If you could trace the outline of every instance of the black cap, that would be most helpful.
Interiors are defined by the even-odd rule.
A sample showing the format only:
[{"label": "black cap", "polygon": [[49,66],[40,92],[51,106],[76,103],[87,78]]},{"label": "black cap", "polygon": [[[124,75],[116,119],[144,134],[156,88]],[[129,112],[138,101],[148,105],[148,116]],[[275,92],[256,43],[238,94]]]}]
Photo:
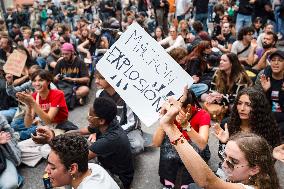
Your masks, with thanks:
[{"label": "black cap", "polygon": [[273,56],[277,55],[284,59],[284,51],[278,50],[276,50],[276,51],[272,53],[269,57],[271,59]]}]

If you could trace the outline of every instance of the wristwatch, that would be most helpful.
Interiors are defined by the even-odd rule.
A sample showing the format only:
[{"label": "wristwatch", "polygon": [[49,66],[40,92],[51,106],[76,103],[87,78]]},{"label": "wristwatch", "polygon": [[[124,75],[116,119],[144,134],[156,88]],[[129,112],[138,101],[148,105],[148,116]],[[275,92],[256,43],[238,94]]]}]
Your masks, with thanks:
[{"label": "wristwatch", "polygon": [[191,130],[191,126],[190,122],[187,123],[189,124],[181,129],[185,131],[187,132],[190,132]]}]

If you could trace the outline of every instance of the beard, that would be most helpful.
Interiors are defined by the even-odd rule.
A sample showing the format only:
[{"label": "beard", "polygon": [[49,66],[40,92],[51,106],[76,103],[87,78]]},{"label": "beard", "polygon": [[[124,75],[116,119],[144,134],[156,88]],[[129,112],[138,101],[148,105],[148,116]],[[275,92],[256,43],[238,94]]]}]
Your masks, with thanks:
[{"label": "beard", "polygon": [[264,49],[270,48],[274,45],[270,44],[262,43],[262,45]]}]

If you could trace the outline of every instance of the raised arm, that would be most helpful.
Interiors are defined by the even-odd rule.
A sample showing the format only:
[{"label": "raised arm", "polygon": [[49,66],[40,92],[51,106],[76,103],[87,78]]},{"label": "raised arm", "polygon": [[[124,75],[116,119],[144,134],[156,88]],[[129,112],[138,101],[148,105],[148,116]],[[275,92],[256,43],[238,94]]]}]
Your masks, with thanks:
[{"label": "raised arm", "polygon": [[181,107],[182,103],[170,97],[169,101],[169,105],[162,108],[161,114],[163,115],[160,120],[160,124],[171,141],[178,141],[174,146],[183,162],[185,166],[197,185],[200,187],[208,189],[228,189],[226,188],[235,189],[243,189],[243,186],[239,184],[229,183],[226,182],[217,177],[211,170],[205,162],[193,148],[189,143],[184,140],[186,139],[177,140],[181,135],[181,134],[177,127],[175,127],[173,122]]}]

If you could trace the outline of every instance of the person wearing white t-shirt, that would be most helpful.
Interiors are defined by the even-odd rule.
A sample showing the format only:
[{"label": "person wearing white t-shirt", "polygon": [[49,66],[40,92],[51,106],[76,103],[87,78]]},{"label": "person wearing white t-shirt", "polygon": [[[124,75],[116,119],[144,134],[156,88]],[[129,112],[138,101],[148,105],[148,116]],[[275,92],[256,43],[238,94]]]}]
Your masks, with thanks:
[{"label": "person wearing white t-shirt", "polygon": [[166,51],[169,52],[173,49],[178,47],[186,49],[185,41],[184,40],[182,36],[177,34],[176,28],[173,26],[172,26],[169,31],[169,36],[162,40],[158,42],[160,45],[164,46],[168,46],[170,47],[166,48]]},{"label": "person wearing white t-shirt", "polygon": [[188,13],[189,13],[191,7],[190,4],[191,6],[191,1],[189,0],[176,0],[176,12],[177,20],[180,21],[185,19],[185,15]]},{"label": "person wearing white t-shirt", "polygon": [[42,133],[44,137],[51,139],[49,143],[51,150],[48,159],[48,163],[45,169],[45,171],[50,179],[52,187],[59,187],[69,185],[75,189],[89,189],[93,188],[104,189],[119,189],[119,186],[117,184],[104,168],[99,165],[92,163],[88,164],[88,155],[89,153],[87,141],[83,136],[71,135],[59,135],[55,137],[53,132],[48,129],[40,128],[39,135]]}]

